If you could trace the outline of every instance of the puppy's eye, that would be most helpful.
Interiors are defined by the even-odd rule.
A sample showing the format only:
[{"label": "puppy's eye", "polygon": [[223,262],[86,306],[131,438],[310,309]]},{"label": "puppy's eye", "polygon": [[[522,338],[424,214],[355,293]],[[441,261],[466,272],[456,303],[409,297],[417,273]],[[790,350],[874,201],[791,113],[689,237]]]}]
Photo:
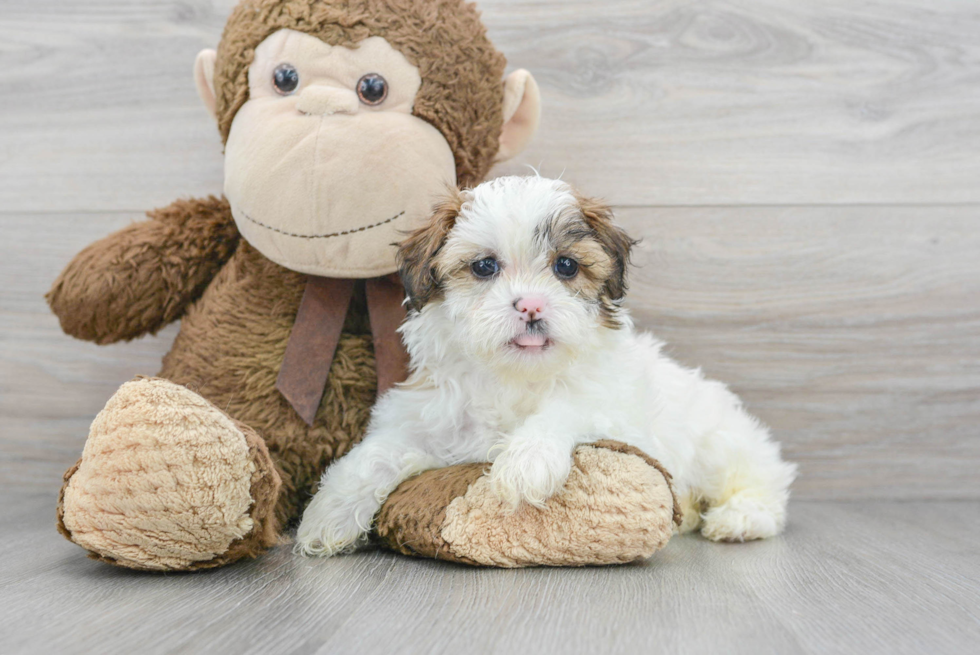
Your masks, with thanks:
[{"label": "puppy's eye", "polygon": [[357,84],[357,93],[359,98],[364,104],[373,106],[378,105],[384,101],[388,93],[388,86],[386,81],[381,75],[374,73],[362,76]]},{"label": "puppy's eye", "polygon": [[496,259],[488,257],[475,262],[471,266],[471,270],[476,277],[486,279],[494,276],[499,270],[499,265]]},{"label": "puppy's eye", "polygon": [[295,92],[299,84],[299,74],[294,66],[287,64],[282,64],[275,69],[273,76],[273,83],[276,91],[281,95],[290,95]]},{"label": "puppy's eye", "polygon": [[576,276],[579,269],[578,263],[573,259],[566,257],[559,257],[556,261],[554,267],[555,274],[560,278],[565,279],[570,279]]}]

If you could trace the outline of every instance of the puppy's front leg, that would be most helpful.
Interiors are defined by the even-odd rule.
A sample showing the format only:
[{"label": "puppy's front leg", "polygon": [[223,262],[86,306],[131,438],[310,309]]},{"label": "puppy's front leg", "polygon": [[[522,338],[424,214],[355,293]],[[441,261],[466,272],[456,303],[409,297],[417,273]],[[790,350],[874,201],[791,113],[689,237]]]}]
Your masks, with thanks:
[{"label": "puppy's front leg", "polygon": [[523,502],[542,508],[546,500],[563,488],[571,469],[573,450],[580,441],[582,425],[574,425],[568,418],[574,414],[571,409],[556,405],[528,418],[524,424],[492,449],[491,454],[497,451],[490,473],[491,488],[500,500],[515,509]]},{"label": "puppy's front leg", "polygon": [[318,491],[305,511],[297,533],[297,549],[306,555],[329,556],[353,550],[365,542],[372,526],[374,516],[390,493],[404,480],[422,471],[444,465],[441,461],[392,434],[382,431],[373,431],[348,454],[331,465],[324,474]]}]

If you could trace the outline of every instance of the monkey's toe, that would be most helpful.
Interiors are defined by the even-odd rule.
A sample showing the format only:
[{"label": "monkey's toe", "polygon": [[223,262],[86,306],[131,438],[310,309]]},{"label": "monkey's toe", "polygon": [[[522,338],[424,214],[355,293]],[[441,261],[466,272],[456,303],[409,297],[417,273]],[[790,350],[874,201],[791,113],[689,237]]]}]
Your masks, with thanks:
[{"label": "monkey's toe", "polygon": [[281,482],[262,440],[248,427],[233,420],[202,397],[186,388],[162,379],[137,379],[122,386],[94,421],[80,461],[67,474],[59,510],[59,528],[71,540],[90,551],[96,558],[125,567],[152,570],[186,570],[216,566],[268,548],[276,539],[273,510]]},{"label": "monkey's toe", "polygon": [[543,508],[525,505],[514,511],[492,492],[485,464],[469,464],[426,472],[402,484],[389,498],[377,517],[376,530],[386,545],[407,554],[416,554],[483,566],[520,567],[540,565],[569,566],[614,564],[646,559],[666,544],[680,519],[669,476],[656,461],[634,448],[611,440],[578,447],[565,488],[547,500]]}]

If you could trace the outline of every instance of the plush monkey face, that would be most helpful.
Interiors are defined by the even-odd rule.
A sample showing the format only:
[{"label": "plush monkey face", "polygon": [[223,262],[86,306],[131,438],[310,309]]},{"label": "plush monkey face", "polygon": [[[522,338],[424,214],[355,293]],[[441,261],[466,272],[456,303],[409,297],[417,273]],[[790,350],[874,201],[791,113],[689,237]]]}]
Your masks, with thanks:
[{"label": "plush monkey face", "polygon": [[[353,7],[339,3],[290,0],[285,4],[308,7],[321,20],[317,32],[300,26],[269,31],[256,43],[246,68],[234,68],[242,58],[229,48],[229,34],[261,33],[252,16],[263,15],[244,2],[229,21],[244,30],[227,29],[216,74],[216,52],[207,50],[198,57],[196,77],[200,93],[226,137],[225,192],[242,237],[270,259],[292,270],[321,276],[357,278],[380,276],[396,271],[394,244],[430,217],[433,200],[458,183],[468,184],[485,174],[490,161],[508,158],[521,150],[536,129],[538,110],[537,88],[527,71],[519,71],[499,82],[493,106],[466,106],[466,94],[495,83],[483,77],[468,81],[464,72],[474,57],[486,57],[482,71],[502,66],[501,57],[490,48],[484,55],[471,55],[464,42],[485,38],[471,7],[448,0],[406,4],[414,21],[391,15],[391,21],[333,36],[341,11]],[[473,152],[468,133],[493,135],[493,153],[484,140]],[[415,26],[410,34],[402,32],[421,18],[431,21],[431,29]],[[268,0],[247,0],[272,7],[279,4]],[[473,34],[452,33],[464,24]],[[458,39],[462,47],[440,45]]]},{"label": "plush monkey face", "polygon": [[300,272],[337,277],[372,277],[392,272],[393,243],[428,214],[433,196],[456,183],[454,157],[444,137],[430,124],[411,114],[421,80],[419,71],[381,37],[370,37],[353,48],[329,45],[310,35],[283,29],[261,42],[249,71],[249,97],[233,121],[226,146],[225,193],[242,236],[273,261]]}]

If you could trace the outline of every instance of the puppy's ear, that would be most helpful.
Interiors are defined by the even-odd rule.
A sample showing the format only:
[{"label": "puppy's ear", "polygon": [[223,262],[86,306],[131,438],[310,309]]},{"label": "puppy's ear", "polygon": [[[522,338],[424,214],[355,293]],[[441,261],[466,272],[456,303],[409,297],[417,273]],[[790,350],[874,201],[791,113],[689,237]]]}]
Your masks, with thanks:
[{"label": "puppy's ear", "polygon": [[407,292],[411,308],[418,311],[435,296],[440,289],[441,283],[435,260],[455,223],[463,202],[463,196],[458,190],[452,189],[447,196],[434,207],[433,214],[425,225],[411,233],[400,245],[397,257],[400,275]]},{"label": "puppy's ear", "polygon": [[613,271],[604,286],[604,290],[609,299],[615,301],[623,298],[627,290],[627,271],[630,261],[632,247],[637,243],[624,230],[614,223],[613,212],[609,206],[596,199],[576,195],[577,201],[583,217],[603,248],[613,261]]}]

